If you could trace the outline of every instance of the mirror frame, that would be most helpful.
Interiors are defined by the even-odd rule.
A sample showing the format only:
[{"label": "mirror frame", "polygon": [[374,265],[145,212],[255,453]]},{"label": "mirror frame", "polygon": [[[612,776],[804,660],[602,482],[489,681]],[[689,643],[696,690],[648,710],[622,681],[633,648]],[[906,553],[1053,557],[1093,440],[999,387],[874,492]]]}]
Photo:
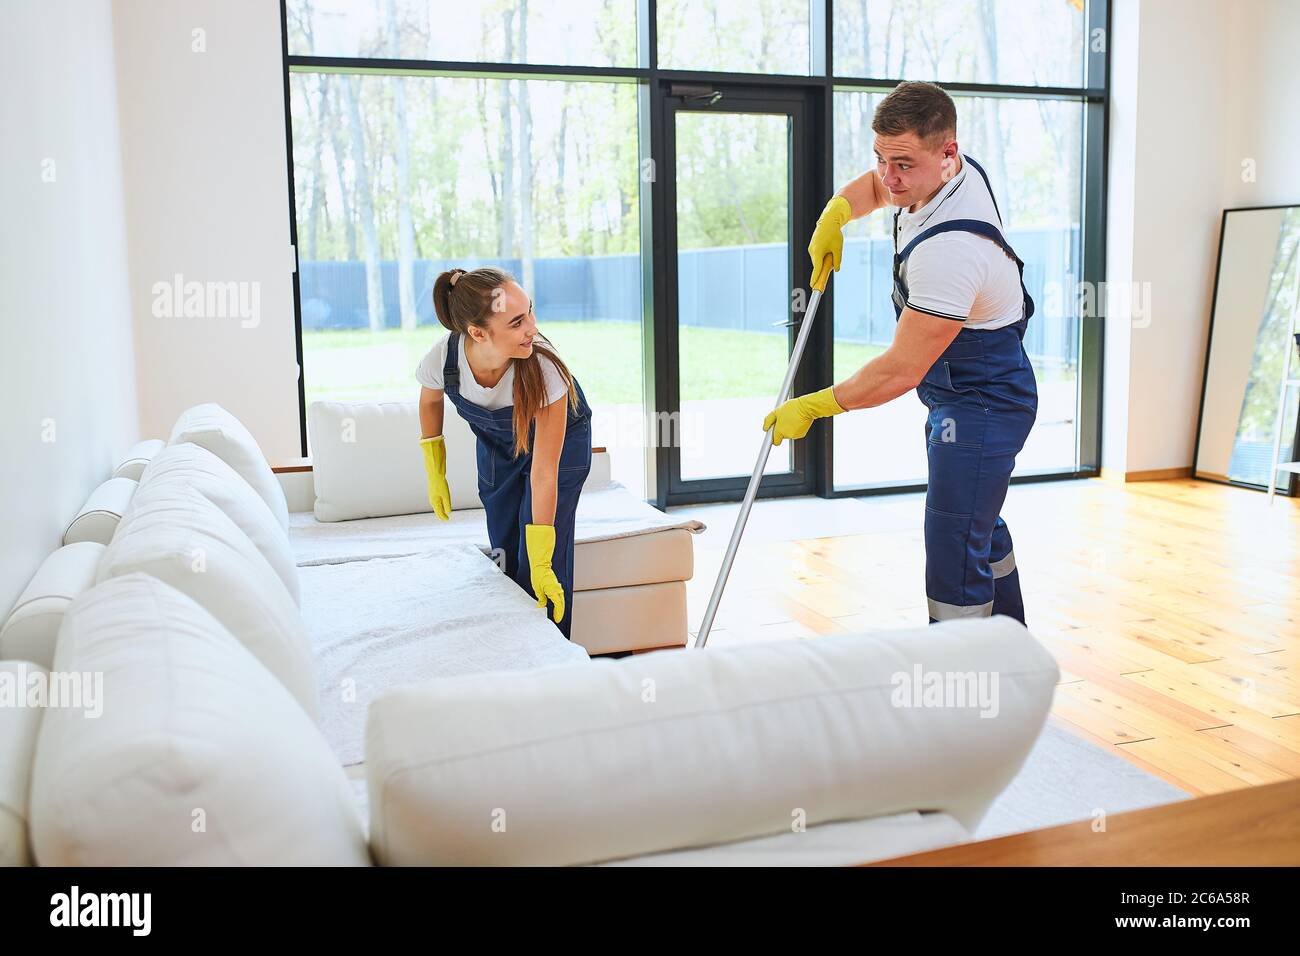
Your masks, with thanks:
[{"label": "mirror frame", "polygon": [[[1205,347],[1201,391],[1193,449],[1192,478],[1264,492],[1267,486],[1232,479],[1224,480],[1201,473],[1199,466],[1200,447],[1214,329],[1228,213],[1300,208],[1300,202],[1269,205],[1226,208],[1222,211],[1210,315]],[[1296,496],[1296,485],[1300,475],[1288,473],[1287,478],[1277,484],[1276,494]],[[1298,415],[1296,429],[1290,444],[1291,449],[1290,460],[1300,459],[1300,415]],[[1294,342],[1289,347],[1297,347]]]}]

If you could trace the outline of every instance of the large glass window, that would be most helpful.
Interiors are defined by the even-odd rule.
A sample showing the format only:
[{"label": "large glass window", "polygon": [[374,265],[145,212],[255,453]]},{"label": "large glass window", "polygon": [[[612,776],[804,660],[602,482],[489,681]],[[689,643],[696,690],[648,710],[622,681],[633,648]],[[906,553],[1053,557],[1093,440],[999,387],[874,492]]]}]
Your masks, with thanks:
[{"label": "large glass window", "polygon": [[[1074,474],[1096,466],[1099,365],[1096,324],[1078,316],[1081,284],[1102,281],[1105,0],[656,0],[284,0],[304,400],[411,401],[418,395],[414,366],[444,331],[432,311],[431,283],[448,266],[502,265],[534,296],[540,328],[558,346],[595,408],[594,442],[610,449],[614,477],[660,504],[740,498],[760,440],[761,412],[775,400],[799,324],[808,232],[829,194],[874,164],[871,118],[879,99],[900,80],[939,81],[957,101],[960,147],[987,169],[1037,309],[1025,341],[1040,385],[1040,412],[1016,474]],[[906,394],[883,408],[845,416],[770,455],[762,493],[844,495],[925,482],[924,408]],[[844,260],[795,385],[798,392],[845,379],[892,342],[890,215],[882,211],[847,228]]]},{"label": "large glass window", "polygon": [[[785,115],[680,112],[675,115],[676,153],[680,404],[683,420],[696,425],[683,433],[681,462],[683,480],[750,474],[755,464],[756,428],[773,403],[773,383],[780,384],[788,364],[787,328],[789,204],[789,121]],[[765,474],[791,470],[791,442],[772,450]]]},{"label": "large glass window", "polygon": [[835,75],[843,77],[896,77],[934,81],[1033,86],[1082,87],[1084,80],[1085,0],[837,0],[834,4],[833,40]]},{"label": "large glass window", "polygon": [[805,0],[660,0],[657,4],[658,20],[658,65],[664,69],[779,74],[808,74],[810,66],[810,3]]},{"label": "large glass window", "polygon": [[288,0],[290,54],[332,57],[624,67],[637,65],[637,0],[375,0]]},{"label": "large glass window", "polygon": [[[419,394],[412,372],[432,343],[446,332],[434,314],[431,293],[435,277],[446,268],[494,265],[510,271],[534,299],[541,331],[554,343],[578,377],[592,406],[624,423],[622,434],[641,408],[641,324],[635,87],[630,84],[472,78],[294,73],[291,77],[304,375],[307,404],[319,400],[409,401]],[[618,456],[631,481],[642,482],[635,452]]]},{"label": "large glass window", "polygon": [[[972,156],[988,173],[1003,219],[1005,236],[1025,264],[1024,282],[1037,307],[1023,343],[1034,365],[1039,391],[1039,411],[1035,426],[1016,464],[1017,474],[1075,469],[1077,456],[1079,330],[1077,289],[1081,278],[1081,184],[1083,105],[1073,100],[978,97],[955,95],[958,116],[957,140],[964,154]],[[883,210],[848,225],[842,268],[835,278],[834,361],[836,382],[847,377],[890,345],[895,327],[892,293],[892,212]],[[836,487],[924,482],[927,469],[923,407],[905,396],[865,415],[836,416],[832,421],[835,430],[833,479]],[[841,185],[874,166],[872,114],[883,93],[841,91],[835,92],[835,177]]]}]

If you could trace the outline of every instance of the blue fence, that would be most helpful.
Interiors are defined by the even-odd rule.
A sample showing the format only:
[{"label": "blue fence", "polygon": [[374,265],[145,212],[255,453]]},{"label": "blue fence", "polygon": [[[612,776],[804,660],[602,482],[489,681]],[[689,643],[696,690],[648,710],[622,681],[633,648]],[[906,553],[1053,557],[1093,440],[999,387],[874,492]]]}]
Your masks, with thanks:
[{"label": "blue fence", "polygon": [[[690,250],[679,253],[679,318],[682,325],[787,334],[775,325],[788,319],[787,253],[784,243]],[[640,258],[634,254],[534,259],[534,300],[540,319],[556,321],[609,320],[639,322],[641,317]],[[1024,340],[1027,351],[1036,358],[1074,362],[1077,348],[1077,317],[1059,314],[1079,273],[1077,229],[1010,230],[1008,239],[1026,264],[1025,282],[1039,309]],[[846,239],[842,268],[835,278],[835,336],[841,340],[881,345],[891,342],[895,322],[891,299],[892,242],[886,239]],[[320,261],[301,263],[302,312],[304,330],[368,328],[365,268],[359,261]],[[418,324],[437,323],[430,298],[435,276],[449,267],[497,266],[522,277],[520,259],[481,259],[473,260],[418,260],[413,264]],[[398,263],[384,260],[380,265],[386,327],[399,327]],[[1045,314],[1050,289],[1057,314]]]}]

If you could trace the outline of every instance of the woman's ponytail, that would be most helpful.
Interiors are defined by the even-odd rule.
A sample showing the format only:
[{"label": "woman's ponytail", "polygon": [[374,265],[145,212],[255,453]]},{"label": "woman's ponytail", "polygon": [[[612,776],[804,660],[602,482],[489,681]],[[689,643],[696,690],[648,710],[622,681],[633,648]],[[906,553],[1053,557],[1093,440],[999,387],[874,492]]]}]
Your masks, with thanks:
[{"label": "woman's ponytail", "polygon": [[433,287],[432,296],[435,313],[441,324],[451,332],[464,332],[464,328],[456,325],[453,317],[452,296],[454,287],[461,276],[465,274],[465,270],[459,269],[452,269],[440,273],[436,279]]}]

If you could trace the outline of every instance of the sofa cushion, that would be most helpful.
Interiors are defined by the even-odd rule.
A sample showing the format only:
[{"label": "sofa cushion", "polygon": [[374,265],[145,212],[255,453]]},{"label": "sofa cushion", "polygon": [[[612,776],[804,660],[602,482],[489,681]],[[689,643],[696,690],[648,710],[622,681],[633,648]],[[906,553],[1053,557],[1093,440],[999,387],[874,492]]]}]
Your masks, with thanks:
[{"label": "sofa cushion", "polygon": [[79,594],[93,585],[98,566],[106,549],[104,544],[93,542],[78,542],[55,550],[46,558],[19,597],[0,631],[0,659],[18,659],[32,661],[46,668],[52,665],[59,627],[66,609]]},{"label": "sofa cushion", "polygon": [[369,861],[359,812],[346,778],[315,726],[282,685],[208,612],[176,590],[147,574],[129,574],[104,582],[79,597],[66,616],[55,668],[65,674],[102,674],[102,713],[92,720],[77,710],[48,709],[39,735],[32,778],[30,822],[36,860],[44,866],[227,865],[364,865]]},{"label": "sofa cushion", "polygon": [[300,602],[298,571],[288,536],[264,501],[227,463],[205,448],[190,442],[169,445],[150,462],[141,479],[136,500],[147,500],[155,490],[179,485],[192,487],[219,508],[244,532],[275,571],[295,601]]},{"label": "sofa cushion", "polygon": [[94,490],[66,528],[62,538],[63,545],[81,542],[96,542],[104,545],[110,541],[139,484],[131,478],[117,477],[105,481]]},{"label": "sofa cushion", "polygon": [[242,423],[222,407],[214,403],[207,403],[190,408],[179,417],[170,435],[169,444],[192,442],[207,449],[223,460],[242,476],[266,503],[282,528],[288,530],[288,509],[283,489],[253,437]]},{"label": "sofa cushion", "polygon": [[32,662],[7,660],[0,662],[0,867],[30,865],[32,861],[28,836],[29,796],[32,762],[43,710],[29,695],[32,681],[46,677],[46,669]]},{"label": "sofa cushion", "polygon": [[314,718],[317,712],[317,695],[310,646],[297,605],[265,558],[232,520],[198,491],[176,483],[157,488],[130,509],[99,565],[96,582],[142,570],[166,582],[202,605],[288,688]]},{"label": "sofa cushion", "polygon": [[[417,401],[381,403],[312,402],[308,410],[308,426],[316,500],[313,513],[320,522],[431,512],[420,445],[421,427]],[[444,401],[443,433],[447,451],[447,477],[453,509],[483,508],[477,489],[476,438],[450,401]]]},{"label": "sofa cushion", "polygon": [[970,841],[971,837],[954,818],[942,813],[912,811],[860,820],[829,822],[801,829],[789,828],[782,833],[719,845],[679,850],[609,861],[596,865],[612,867],[696,867],[849,866],[923,852]]},{"label": "sofa cushion", "polygon": [[[1054,660],[1019,623],[1002,616],[915,629],[826,636],[812,641],[759,643],[698,651],[667,651],[532,672],[447,678],[393,689],[372,703],[367,730],[367,768],[372,850],[380,862],[403,864],[575,864],[722,843],[789,831],[795,821],[808,825],[925,810],[947,813],[972,833],[996,796],[1018,771],[1046,719],[1058,673]],[[935,680],[972,693],[968,701],[941,694],[935,707],[927,693]]]}]

